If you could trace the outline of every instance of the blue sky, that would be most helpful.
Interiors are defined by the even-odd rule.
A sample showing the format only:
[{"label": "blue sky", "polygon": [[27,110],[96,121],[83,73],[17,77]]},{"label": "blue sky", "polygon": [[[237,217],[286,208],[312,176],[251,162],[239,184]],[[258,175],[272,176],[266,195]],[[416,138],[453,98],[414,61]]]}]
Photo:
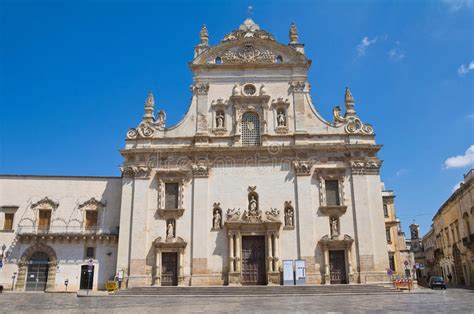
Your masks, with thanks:
[{"label": "blue sky", "polygon": [[137,125],[143,114],[143,104],[149,90],[154,91],[156,105],[166,111],[168,124],[178,121],[186,112],[191,96],[189,88],[193,78],[186,62],[191,61],[202,23],[208,26],[211,45],[217,44],[227,32],[237,28],[247,16],[247,6],[253,5],[252,19],[264,29],[274,34],[278,41],[287,43],[289,26],[293,20],[296,24],[307,55],[313,62],[309,75],[315,106],[328,120],[332,120],[332,107],[343,102],[345,85],[349,85],[356,100],[356,110],[363,121],[374,124],[377,142],[384,145],[380,155],[384,161],[382,176],[387,188],[395,190],[397,210],[404,228],[415,219],[425,234],[431,223],[431,218],[473,164],[474,147],[467,151],[474,141],[474,1],[464,1],[200,1],[167,1],[0,1],[0,174],[94,175],[119,175],[120,155],[127,129]]}]

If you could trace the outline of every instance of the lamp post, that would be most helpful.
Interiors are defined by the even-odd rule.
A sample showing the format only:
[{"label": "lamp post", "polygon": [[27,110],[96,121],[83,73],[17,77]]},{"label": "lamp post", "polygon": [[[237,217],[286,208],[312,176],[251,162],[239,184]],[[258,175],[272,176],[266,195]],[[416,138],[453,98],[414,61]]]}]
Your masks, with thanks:
[{"label": "lamp post", "polygon": [[4,243],[1,248],[2,250],[2,261],[4,257],[4,251],[6,250],[6,246]]}]

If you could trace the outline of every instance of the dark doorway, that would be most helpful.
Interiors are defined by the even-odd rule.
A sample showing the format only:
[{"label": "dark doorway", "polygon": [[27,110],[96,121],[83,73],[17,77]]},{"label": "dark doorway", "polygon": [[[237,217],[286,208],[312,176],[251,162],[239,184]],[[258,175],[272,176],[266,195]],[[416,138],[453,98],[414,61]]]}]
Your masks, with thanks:
[{"label": "dark doorway", "polygon": [[347,282],[346,270],[345,259],[345,250],[330,250],[329,253],[330,275],[330,284],[346,284]]},{"label": "dark doorway", "polygon": [[27,277],[25,291],[42,291],[46,290],[48,274],[49,260],[47,254],[40,252],[34,254],[31,258],[29,262],[28,267]]},{"label": "dark doorway", "polygon": [[92,264],[91,266],[87,265],[82,265],[81,268],[81,272],[80,289],[87,289],[91,290],[93,286],[94,271],[94,267]]},{"label": "dark doorway", "polygon": [[265,236],[243,236],[242,239],[242,285],[265,285],[266,283],[265,242]]},{"label": "dark doorway", "polygon": [[177,271],[178,267],[177,262],[177,253],[171,253],[165,252],[161,254],[162,256],[162,264],[161,285],[164,286],[177,286],[178,281],[177,278]]}]

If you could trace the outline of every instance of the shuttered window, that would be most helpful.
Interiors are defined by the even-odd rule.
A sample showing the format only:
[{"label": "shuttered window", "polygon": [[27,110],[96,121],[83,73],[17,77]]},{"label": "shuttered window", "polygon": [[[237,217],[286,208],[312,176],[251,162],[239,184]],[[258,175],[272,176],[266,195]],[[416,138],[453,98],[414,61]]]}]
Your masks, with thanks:
[{"label": "shuttered window", "polygon": [[340,205],[339,192],[339,185],[338,180],[327,180],[325,181],[326,191],[326,202],[328,206]]},{"label": "shuttered window", "polygon": [[94,210],[87,210],[86,213],[86,227],[95,227],[97,226],[98,216],[98,212]]},{"label": "shuttered window", "polygon": [[12,230],[13,228],[13,224],[14,214],[12,213],[5,213],[4,228],[2,229],[7,230]]},{"label": "shuttered window", "polygon": [[386,229],[386,234],[387,242],[391,243],[391,236],[390,229]]},{"label": "shuttered window", "polygon": [[166,183],[165,186],[165,208],[168,209],[177,209],[178,207],[179,183]]},{"label": "shuttered window", "polygon": [[38,227],[41,229],[49,229],[50,222],[51,218],[51,210],[40,210],[39,213],[39,222]]}]

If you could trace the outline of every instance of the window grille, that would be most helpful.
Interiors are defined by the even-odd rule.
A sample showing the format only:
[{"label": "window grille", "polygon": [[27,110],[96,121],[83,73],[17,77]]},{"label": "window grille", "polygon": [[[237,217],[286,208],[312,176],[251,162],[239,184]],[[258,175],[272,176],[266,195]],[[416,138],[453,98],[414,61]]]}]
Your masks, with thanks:
[{"label": "window grille", "polygon": [[326,196],[327,204],[325,204],[329,206],[332,205],[340,205],[339,192],[339,184],[338,180],[327,180],[325,181],[326,191]]},{"label": "window grille", "polygon": [[258,113],[248,112],[242,116],[242,146],[260,146],[260,125]]}]

